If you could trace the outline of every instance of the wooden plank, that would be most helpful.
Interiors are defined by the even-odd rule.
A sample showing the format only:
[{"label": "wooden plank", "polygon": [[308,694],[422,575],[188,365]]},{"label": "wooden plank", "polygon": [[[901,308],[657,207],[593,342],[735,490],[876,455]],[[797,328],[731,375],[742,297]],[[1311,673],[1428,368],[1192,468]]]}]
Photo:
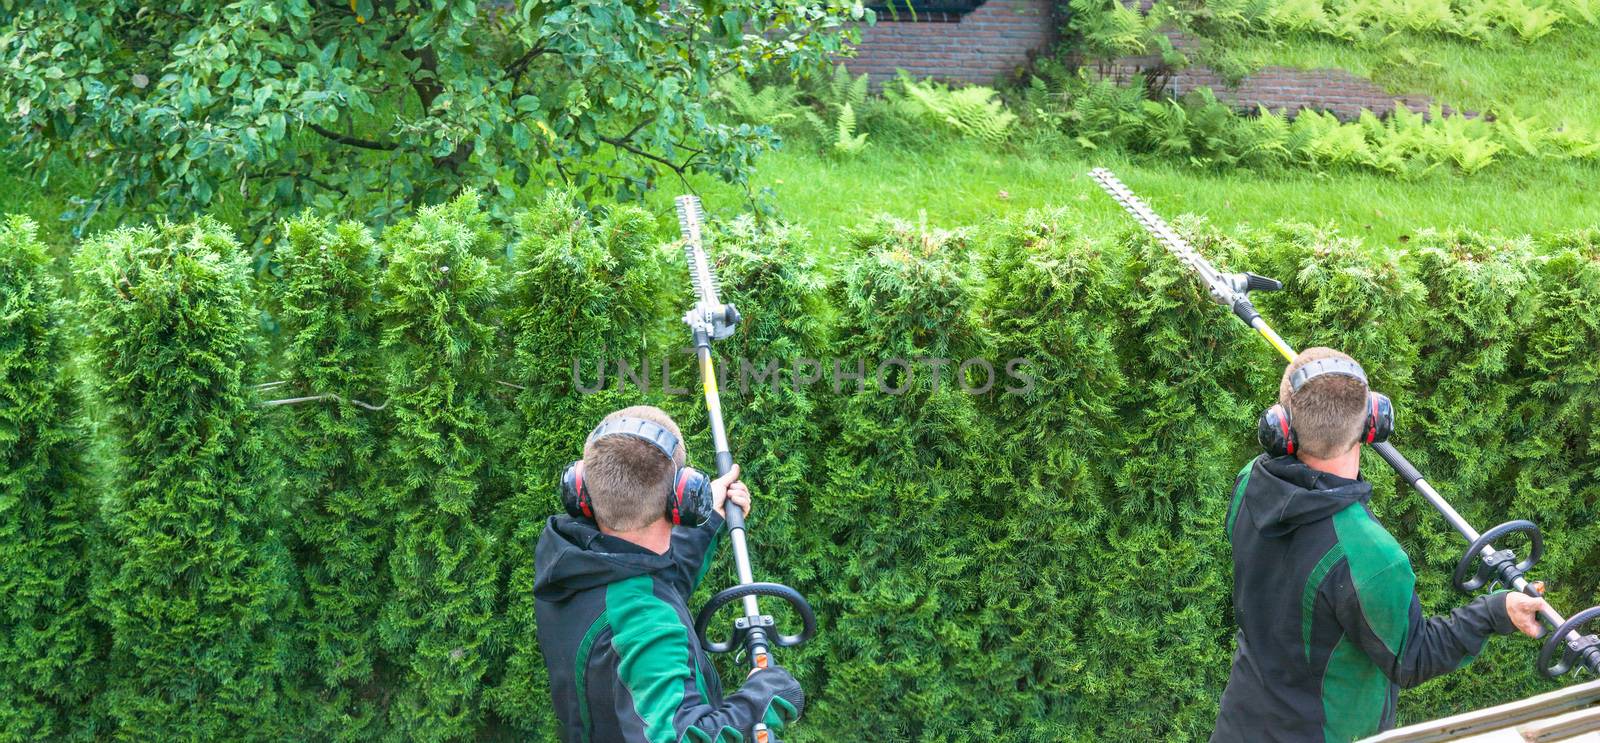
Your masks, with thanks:
[{"label": "wooden plank", "polygon": [[1529,743],[1552,743],[1556,741],[1566,741],[1585,733],[1594,733],[1600,730],[1600,707],[1591,707],[1524,724],[1518,727],[1523,739]]},{"label": "wooden plank", "polygon": [[1600,680],[1576,685],[1506,704],[1400,728],[1365,739],[1365,743],[1427,743],[1447,741],[1458,741],[1477,735],[1483,735],[1482,741],[1517,740],[1520,736],[1511,737],[1487,735],[1526,723],[1551,717],[1600,703]]}]

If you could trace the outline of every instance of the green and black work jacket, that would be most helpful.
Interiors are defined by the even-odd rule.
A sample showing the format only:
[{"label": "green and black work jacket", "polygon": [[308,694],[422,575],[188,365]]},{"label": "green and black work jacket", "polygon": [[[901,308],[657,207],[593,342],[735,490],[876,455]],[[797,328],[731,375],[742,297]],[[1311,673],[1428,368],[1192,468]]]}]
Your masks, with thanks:
[{"label": "green and black work jacket", "polygon": [[1443,617],[1425,618],[1414,590],[1415,576],[1407,555],[1369,510],[1371,484],[1312,469],[1293,457],[1260,456],[1238,474],[1225,524],[1233,552],[1237,648],[1212,741],[1348,741],[1393,727],[1399,687],[1408,688],[1471,662],[1490,635],[1516,631],[1506,612],[1504,592],[1479,597]]},{"label": "green and black work jacket", "polygon": [[764,720],[775,734],[799,713],[795,704],[802,704],[798,683],[782,668],[767,669],[749,678],[737,692],[724,698],[719,677],[700,645],[685,603],[709,567],[724,521],[717,515],[700,528],[674,527],[670,550],[664,555],[600,532],[592,522],[563,515],[550,518],[535,549],[535,604],[538,641],[547,667],[562,740],[568,743],[674,743],[678,741],[729,743],[754,740],[751,729]]}]

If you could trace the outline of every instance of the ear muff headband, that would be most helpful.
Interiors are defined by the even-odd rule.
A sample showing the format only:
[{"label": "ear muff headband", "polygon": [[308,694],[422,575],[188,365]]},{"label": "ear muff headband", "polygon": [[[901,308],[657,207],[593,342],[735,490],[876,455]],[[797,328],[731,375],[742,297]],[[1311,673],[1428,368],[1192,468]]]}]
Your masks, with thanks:
[{"label": "ear muff headband", "polygon": [[[710,481],[706,475],[691,467],[683,466],[675,470],[672,483],[666,494],[665,513],[671,524],[696,527],[705,523],[713,512]],[[622,417],[603,422],[592,431],[587,440],[591,441],[608,436],[629,436],[649,442],[672,462],[679,445],[679,438],[665,427],[652,421],[638,418]],[[593,509],[584,482],[584,463],[581,459],[569,464],[561,479],[561,495],[566,513],[575,518],[594,519]]]},{"label": "ear muff headband", "polygon": [[1298,368],[1289,378],[1291,392],[1297,392],[1307,383],[1313,379],[1326,375],[1344,376],[1358,380],[1365,386],[1367,382],[1367,377],[1362,367],[1354,361],[1342,358],[1332,357],[1311,361]]},{"label": "ear muff headband", "polygon": [[675,457],[679,444],[679,439],[666,427],[645,419],[629,417],[621,417],[604,421],[595,428],[588,437],[589,442],[608,436],[623,435],[634,437],[648,442],[655,446],[667,459],[675,461]]}]

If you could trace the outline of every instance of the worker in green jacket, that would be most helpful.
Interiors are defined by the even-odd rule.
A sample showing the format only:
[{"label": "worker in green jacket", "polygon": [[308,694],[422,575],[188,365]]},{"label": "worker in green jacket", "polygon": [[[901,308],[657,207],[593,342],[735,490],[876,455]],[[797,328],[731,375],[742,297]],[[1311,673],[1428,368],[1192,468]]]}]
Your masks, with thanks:
[{"label": "worker in green jacket", "polygon": [[738,467],[715,481],[687,466],[679,428],[663,410],[637,405],[611,414],[588,436],[582,459],[573,463],[562,477],[562,496],[569,514],[550,517],[535,549],[535,604],[538,641],[548,670],[560,738],[566,743],[674,743],[681,740],[703,743],[772,743],[767,738],[798,718],[804,705],[801,686],[785,669],[774,666],[752,672],[737,692],[724,696],[720,680],[695,632],[687,601],[708,569],[723,529],[723,504],[728,500],[749,512],[751,492],[738,479]]},{"label": "worker in green jacket", "polygon": [[1225,526],[1233,549],[1235,619],[1239,627],[1235,657],[1212,741],[1349,741],[1393,727],[1398,691],[1464,666],[1478,654],[1489,636],[1520,631],[1536,638],[1542,631],[1536,613],[1546,602],[1520,593],[1498,592],[1478,597],[1442,617],[1423,617],[1410,559],[1370,510],[1371,485],[1359,476],[1361,444],[1389,424],[1387,400],[1370,394],[1364,371],[1351,357],[1328,348],[1309,348],[1297,356],[1282,375],[1278,408],[1263,418],[1263,441],[1290,453],[1259,456],[1241,470],[1234,487]]}]

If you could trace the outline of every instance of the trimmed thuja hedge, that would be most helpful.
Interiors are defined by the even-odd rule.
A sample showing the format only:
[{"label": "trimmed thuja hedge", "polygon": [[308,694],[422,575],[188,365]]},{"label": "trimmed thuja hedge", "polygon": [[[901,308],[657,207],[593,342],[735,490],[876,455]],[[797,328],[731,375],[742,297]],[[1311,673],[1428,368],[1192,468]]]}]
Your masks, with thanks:
[{"label": "trimmed thuja hedge", "polygon": [[[690,300],[681,260],[653,216],[630,206],[590,215],[556,194],[499,234],[470,195],[374,234],[309,215],[285,224],[269,272],[256,277],[228,230],[211,221],[119,230],[88,241],[73,264],[70,306],[31,223],[14,217],[0,226],[0,568],[0,739],[546,740],[553,721],[533,624],[531,551],[545,517],[559,509],[553,483],[603,412],[642,400],[667,406],[684,423],[696,462],[709,467],[707,426],[678,316]],[[1229,551],[1221,532],[1230,481],[1252,452],[1254,416],[1274,396],[1281,360],[1203,296],[1183,269],[1139,234],[1090,235],[1073,212],[1057,210],[948,231],[881,218],[824,254],[800,231],[737,219],[714,227],[710,252],[747,323],[718,349],[733,447],[758,495],[751,537],[758,575],[802,588],[821,617],[817,640],[779,656],[806,684],[811,704],[794,740],[1003,740],[1196,739],[1208,732],[1232,654]],[[1179,225],[1222,264],[1283,278],[1287,291],[1260,297],[1260,306],[1290,340],[1351,350],[1399,407],[1398,443],[1478,526],[1526,516],[1545,527],[1548,557],[1537,573],[1567,609],[1593,604],[1600,584],[1600,439],[1594,433],[1600,377],[1600,231],[1529,240],[1424,230],[1400,250],[1371,246],[1326,230],[1290,224],[1223,235],[1192,219]],[[1469,669],[1405,693],[1402,714],[1414,720],[1524,696],[1551,686],[1532,673],[1533,642],[1497,639]],[[1445,585],[1462,543],[1374,457],[1375,507],[1416,560],[1426,607],[1440,612],[1463,600]],[[704,591],[734,579],[723,558]]]}]

